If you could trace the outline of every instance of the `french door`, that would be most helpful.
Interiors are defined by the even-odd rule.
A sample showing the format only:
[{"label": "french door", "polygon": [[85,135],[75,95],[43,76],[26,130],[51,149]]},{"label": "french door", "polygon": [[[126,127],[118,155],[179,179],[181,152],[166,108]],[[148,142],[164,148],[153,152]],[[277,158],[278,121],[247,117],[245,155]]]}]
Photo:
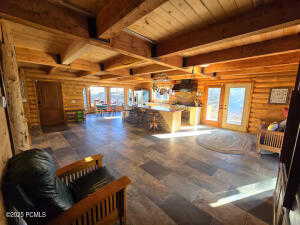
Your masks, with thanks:
[{"label": "french door", "polygon": [[208,125],[215,126],[219,127],[220,125],[221,118],[222,114],[222,107],[223,87],[221,86],[208,86],[206,90],[206,106],[204,114],[204,123]]},{"label": "french door", "polygon": [[242,131],[246,131],[247,127],[248,120],[250,108],[250,100],[251,84],[245,83],[241,83],[237,84],[228,84],[221,86],[211,86],[207,87],[206,92],[206,106],[203,120],[205,124],[235,130]]},{"label": "french door", "polygon": [[243,131],[247,130],[248,119],[250,110],[250,100],[251,84],[244,84],[229,84],[225,85],[224,98],[223,112],[222,119],[222,127],[234,130]]}]

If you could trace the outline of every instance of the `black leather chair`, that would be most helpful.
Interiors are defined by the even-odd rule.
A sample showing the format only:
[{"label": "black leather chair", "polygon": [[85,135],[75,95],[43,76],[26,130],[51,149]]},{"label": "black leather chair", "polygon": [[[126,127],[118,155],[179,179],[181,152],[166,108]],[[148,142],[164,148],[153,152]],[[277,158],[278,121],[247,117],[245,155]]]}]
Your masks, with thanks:
[{"label": "black leather chair", "polygon": [[57,170],[57,166],[52,156],[44,150],[32,149],[15,156],[8,161],[7,167],[2,186],[4,198],[7,210],[8,220],[9,224],[25,225],[60,224],[66,225],[71,224],[85,224],[94,225],[99,223],[104,224],[119,220],[121,224],[125,224],[126,220],[125,195],[125,190],[130,181],[126,176],[116,180],[102,164],[102,155],[97,155],[89,157]]}]

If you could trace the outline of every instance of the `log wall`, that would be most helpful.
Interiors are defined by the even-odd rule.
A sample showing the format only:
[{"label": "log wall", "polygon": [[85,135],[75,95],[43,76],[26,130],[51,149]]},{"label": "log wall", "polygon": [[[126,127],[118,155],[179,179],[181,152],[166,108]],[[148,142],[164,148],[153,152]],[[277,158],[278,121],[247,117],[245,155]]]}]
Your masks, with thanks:
[{"label": "log wall", "polygon": [[[7,119],[5,113],[4,108],[0,107],[0,122],[1,120],[0,127],[0,138],[1,142],[0,147],[0,178],[2,181],[3,174],[6,164],[7,160],[12,156],[12,152],[11,147],[8,130],[7,123]],[[4,207],[3,204],[2,191],[0,191],[0,224],[2,225],[6,224],[5,213]],[[1,91],[0,93],[0,98],[1,96]]]},{"label": "log wall", "polygon": [[[52,79],[48,76],[49,77],[42,76],[45,78],[36,78],[35,76],[31,77],[31,73],[25,72],[25,80],[26,96],[25,111],[29,126],[31,127],[40,125],[40,121],[38,105],[38,99],[36,89],[37,81],[40,80],[54,82],[60,82],[62,87],[63,105],[65,111],[70,110],[77,110],[84,109],[83,88],[89,87],[93,85],[110,87],[108,84],[99,84],[92,82],[86,82],[70,80],[62,80]],[[115,84],[113,87],[117,87]],[[122,87],[127,87],[123,86],[119,86]]]},{"label": "log wall", "polygon": [[275,121],[279,121],[283,120],[282,110],[284,107],[288,107],[288,105],[282,105],[268,104],[269,96],[271,88],[276,87],[288,87],[292,88],[294,85],[296,74],[294,73],[285,73],[281,74],[255,75],[229,76],[216,80],[199,80],[198,85],[198,91],[202,93],[201,101],[204,105],[203,110],[205,110],[205,88],[210,85],[223,85],[227,83],[232,83],[247,82],[253,84],[251,99],[249,104],[251,104],[248,128],[248,132],[252,133],[256,133],[258,131],[259,121],[261,119],[271,119]]}]

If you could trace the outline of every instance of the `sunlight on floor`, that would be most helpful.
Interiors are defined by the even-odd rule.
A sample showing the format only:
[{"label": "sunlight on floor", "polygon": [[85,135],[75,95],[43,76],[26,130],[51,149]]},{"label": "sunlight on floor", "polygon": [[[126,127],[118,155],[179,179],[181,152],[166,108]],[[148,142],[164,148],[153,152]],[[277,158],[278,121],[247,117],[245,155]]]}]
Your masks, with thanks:
[{"label": "sunlight on floor", "polygon": [[112,119],[123,118],[120,116],[110,116],[108,117],[104,117],[102,118],[108,120]]},{"label": "sunlight on floor", "polygon": [[230,203],[259,194],[264,192],[273,190],[275,188],[276,182],[276,178],[272,178],[264,181],[242,186],[235,189],[240,193],[237,194],[222,198],[213,203],[208,204],[212,207],[217,207]]},{"label": "sunlight on floor", "polygon": [[207,129],[209,128],[202,126],[204,125],[197,125],[193,126],[182,126],[180,130],[196,130],[200,128],[204,128]]},{"label": "sunlight on floor", "polygon": [[200,131],[195,131],[179,132],[173,133],[159,134],[151,135],[153,136],[161,139],[172,138],[180,137],[197,136],[203,134],[209,134],[212,132],[208,130],[198,130]]}]

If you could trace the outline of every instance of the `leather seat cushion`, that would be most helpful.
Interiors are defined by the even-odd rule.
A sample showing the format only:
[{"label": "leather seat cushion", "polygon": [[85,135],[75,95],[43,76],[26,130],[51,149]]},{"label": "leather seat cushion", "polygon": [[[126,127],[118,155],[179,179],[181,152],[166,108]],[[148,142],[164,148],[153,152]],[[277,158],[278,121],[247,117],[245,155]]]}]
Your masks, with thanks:
[{"label": "leather seat cushion", "polygon": [[75,202],[79,201],[87,196],[92,193],[93,193],[107,184],[112,182],[115,179],[105,167],[102,167],[84,176],[79,178],[70,185],[70,190],[72,191]]}]

